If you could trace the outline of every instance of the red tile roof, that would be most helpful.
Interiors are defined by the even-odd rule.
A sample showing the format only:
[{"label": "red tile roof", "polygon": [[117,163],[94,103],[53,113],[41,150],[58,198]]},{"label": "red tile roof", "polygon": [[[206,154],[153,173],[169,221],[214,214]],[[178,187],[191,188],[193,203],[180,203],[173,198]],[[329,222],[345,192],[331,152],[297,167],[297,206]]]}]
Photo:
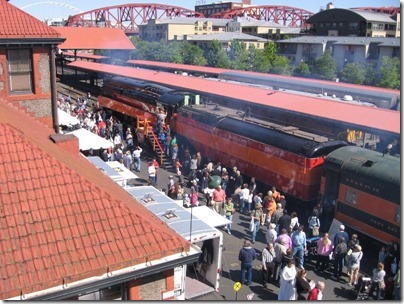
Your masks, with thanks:
[{"label": "red tile roof", "polygon": [[57,38],[61,37],[59,33],[52,28],[47,25],[39,20],[16,7],[4,0],[0,0],[0,39],[3,38]]},{"label": "red tile roof", "polygon": [[67,283],[106,273],[108,267],[112,271],[145,262],[146,258],[153,260],[189,249],[188,243],[167,225],[151,213],[118,185],[102,174],[92,164],[79,154],[71,155],[48,139],[53,132],[52,129],[44,125],[0,99],[0,153],[2,160],[0,167],[0,265],[0,299],[5,299],[61,285],[64,279]]},{"label": "red tile roof", "polygon": [[60,33],[62,37],[66,38],[65,42],[59,45],[59,48],[63,50],[134,50],[135,47],[131,41],[121,29],[117,28],[98,28],[76,27],[55,27],[55,30]]}]

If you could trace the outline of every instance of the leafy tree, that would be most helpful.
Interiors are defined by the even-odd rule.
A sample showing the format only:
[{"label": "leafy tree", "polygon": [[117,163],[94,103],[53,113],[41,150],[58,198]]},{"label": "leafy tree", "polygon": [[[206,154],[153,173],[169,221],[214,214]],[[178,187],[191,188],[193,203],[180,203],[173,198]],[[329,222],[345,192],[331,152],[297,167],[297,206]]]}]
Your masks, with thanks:
[{"label": "leafy tree", "polygon": [[225,50],[221,49],[218,54],[217,60],[217,64],[216,67],[221,68],[227,69],[231,68],[231,63],[227,54]]},{"label": "leafy tree", "polygon": [[141,40],[141,39],[135,36],[131,37],[131,40],[136,49],[131,52],[131,59],[146,59],[147,57],[148,52],[149,48],[149,42]]},{"label": "leafy tree", "polygon": [[221,44],[218,40],[213,40],[209,48],[206,53],[206,57],[208,66],[222,68],[230,68],[231,64],[228,57],[226,52],[223,48]]},{"label": "leafy tree", "polygon": [[293,70],[293,75],[296,76],[303,77],[307,77],[309,76],[311,72],[310,73],[310,68],[308,64],[303,61],[298,64],[300,65],[295,66],[295,68]]},{"label": "leafy tree", "polygon": [[265,43],[265,44],[263,52],[264,52],[264,57],[266,57],[269,62],[272,63],[275,59],[277,55],[277,46],[274,42],[270,41],[271,42]]},{"label": "leafy tree", "polygon": [[312,72],[315,77],[320,79],[333,80],[336,76],[336,64],[332,57],[331,51],[327,50],[326,52],[315,60]]},{"label": "leafy tree", "polygon": [[366,76],[366,71],[363,65],[362,65],[358,63],[348,63],[341,72],[341,77],[342,81],[355,84],[363,84],[365,80]]},{"label": "leafy tree", "polygon": [[273,61],[272,63],[272,67],[270,68],[270,72],[275,74],[284,75],[290,75],[291,73],[291,67],[289,64],[289,59],[286,57],[282,55],[277,55]]},{"label": "leafy tree", "polygon": [[400,62],[399,58],[396,57],[392,58],[385,56],[382,59],[382,64],[380,70],[379,80],[377,84],[377,85],[382,87],[398,89],[400,86]]},{"label": "leafy tree", "polygon": [[250,48],[249,53],[249,61],[250,69],[253,71],[264,72],[268,72],[269,69],[271,65],[269,60],[265,55],[264,50],[260,49],[252,48]]},{"label": "leafy tree", "polygon": [[229,56],[230,61],[232,61],[232,67],[233,69],[242,70],[248,70],[250,69],[249,60],[249,54],[246,48],[246,43],[235,40],[231,40],[231,44]]},{"label": "leafy tree", "polygon": [[369,85],[375,85],[377,74],[377,72],[373,64],[368,63],[365,67],[365,79],[364,84]]},{"label": "leafy tree", "polygon": [[147,42],[144,47],[144,49],[140,52],[145,56],[141,59],[148,60],[158,61],[159,59],[160,43],[155,41],[153,42]]},{"label": "leafy tree", "polygon": [[181,51],[184,63],[187,64],[203,66],[207,64],[207,61],[204,56],[203,51],[201,48],[188,42],[189,41],[183,41],[181,47]]}]

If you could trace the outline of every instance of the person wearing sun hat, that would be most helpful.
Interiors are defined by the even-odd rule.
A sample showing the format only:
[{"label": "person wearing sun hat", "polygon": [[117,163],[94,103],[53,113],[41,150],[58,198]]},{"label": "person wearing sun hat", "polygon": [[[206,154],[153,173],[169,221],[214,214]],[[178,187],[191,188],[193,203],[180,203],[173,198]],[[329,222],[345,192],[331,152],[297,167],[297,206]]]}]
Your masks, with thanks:
[{"label": "person wearing sun hat", "polygon": [[251,239],[252,243],[255,243],[257,232],[259,230],[261,221],[261,218],[263,214],[262,206],[263,207],[261,203],[257,203],[254,210],[251,213],[251,218],[254,222],[254,228],[252,232],[252,236]]},{"label": "person wearing sun hat", "polygon": [[277,239],[277,233],[275,229],[276,228],[276,224],[272,223],[270,223],[269,222],[268,227],[265,237],[266,237],[266,242],[269,243],[275,243],[276,237]]}]

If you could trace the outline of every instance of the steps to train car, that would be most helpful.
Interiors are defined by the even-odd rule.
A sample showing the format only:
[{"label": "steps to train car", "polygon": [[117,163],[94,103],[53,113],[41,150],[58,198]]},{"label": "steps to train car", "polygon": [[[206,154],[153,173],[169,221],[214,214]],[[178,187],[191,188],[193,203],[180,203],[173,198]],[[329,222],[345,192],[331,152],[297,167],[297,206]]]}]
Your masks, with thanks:
[{"label": "steps to train car", "polygon": [[[172,160],[162,151],[158,145],[156,145],[154,151],[155,154],[158,159],[159,159],[160,165],[163,168],[170,171],[174,169],[173,165],[172,164]],[[153,147],[155,140],[155,139],[152,134],[148,134],[147,138]]]},{"label": "steps to train car", "polygon": [[148,124],[147,120],[141,121],[143,120],[139,120],[138,123],[139,127],[147,130],[146,137],[150,144],[159,162],[161,167],[165,169],[170,171],[174,170],[171,159],[166,155],[163,149],[163,145],[159,140],[154,131],[152,126]]}]

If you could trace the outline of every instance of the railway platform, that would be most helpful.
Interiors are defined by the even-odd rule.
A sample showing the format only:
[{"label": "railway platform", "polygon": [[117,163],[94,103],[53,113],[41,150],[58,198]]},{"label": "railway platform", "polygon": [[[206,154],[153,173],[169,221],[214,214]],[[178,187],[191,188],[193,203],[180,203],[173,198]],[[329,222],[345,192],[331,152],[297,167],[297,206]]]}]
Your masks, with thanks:
[{"label": "railway platform", "polygon": [[[262,287],[261,260],[261,253],[265,245],[265,227],[261,227],[260,232],[258,232],[256,242],[252,246],[257,250],[257,259],[254,263],[253,272],[253,283],[249,286],[243,285],[237,294],[234,289],[234,284],[240,280],[240,263],[238,260],[238,255],[243,243],[244,239],[250,239],[250,233],[248,229],[250,218],[243,214],[236,212],[233,217],[232,234],[228,234],[225,229],[219,228],[223,233],[224,237],[224,245],[222,261],[222,269],[219,292],[213,292],[197,297],[193,300],[207,301],[230,300],[246,301],[250,297],[254,300],[277,300],[279,286],[268,284],[267,288]],[[315,257],[310,255],[305,257],[305,268],[308,272],[307,277],[312,280],[325,282],[325,290],[323,300],[338,301],[347,301],[356,299],[353,288],[347,285],[348,279],[347,274],[343,275],[338,281],[332,278],[332,263],[330,263],[331,269],[321,272],[315,270]],[[374,248],[375,244],[368,240],[360,237],[361,244],[363,247],[364,257],[361,263],[361,273],[369,277],[372,269],[377,263],[377,255],[379,248]],[[136,173],[139,178],[131,182],[135,185],[148,185],[147,161],[151,160],[152,154],[144,155],[141,166],[141,171]],[[166,187],[170,175],[176,175],[171,171],[160,168],[158,171],[157,188],[162,189]],[[200,205],[206,205],[202,194],[200,194]],[[190,189],[186,187],[184,192],[189,193]],[[346,274],[346,267],[344,271]]]}]

